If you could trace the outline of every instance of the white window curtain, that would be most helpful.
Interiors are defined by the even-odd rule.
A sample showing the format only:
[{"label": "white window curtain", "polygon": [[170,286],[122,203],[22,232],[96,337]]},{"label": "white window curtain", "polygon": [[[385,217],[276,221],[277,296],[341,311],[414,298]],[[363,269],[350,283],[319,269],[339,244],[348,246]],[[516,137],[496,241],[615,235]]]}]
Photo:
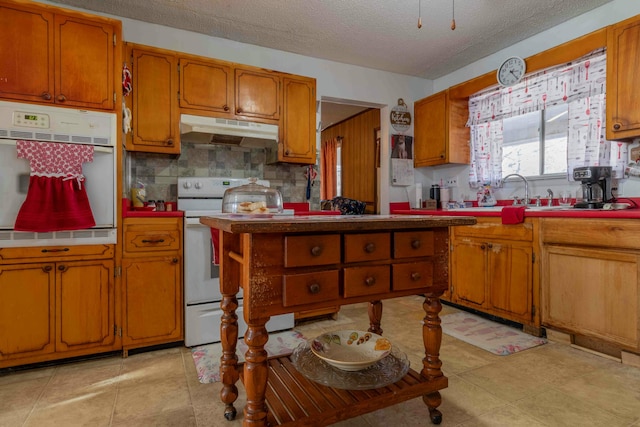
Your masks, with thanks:
[{"label": "white window curtain", "polygon": [[606,50],[603,48],[569,63],[542,70],[527,76],[518,84],[508,88],[494,87],[471,96],[469,102],[469,118],[467,124],[471,129],[471,164],[469,182],[473,188],[488,183],[495,186],[501,186],[502,134],[502,120],[506,118],[542,110],[548,106],[567,103],[569,108],[568,150],[567,159],[569,179],[572,179],[573,168],[580,166],[603,165],[611,166],[621,176],[624,169],[627,144],[607,141],[604,136],[605,130]]}]

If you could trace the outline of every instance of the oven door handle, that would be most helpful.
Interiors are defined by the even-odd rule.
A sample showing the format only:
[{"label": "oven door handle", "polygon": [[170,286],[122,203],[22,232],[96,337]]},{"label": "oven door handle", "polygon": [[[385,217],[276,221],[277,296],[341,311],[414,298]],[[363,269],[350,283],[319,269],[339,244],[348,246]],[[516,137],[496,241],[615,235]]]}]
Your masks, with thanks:
[{"label": "oven door handle", "polygon": [[190,226],[198,226],[207,227],[203,224],[201,224],[199,218],[195,217],[188,217],[184,219],[185,223],[185,225]]}]

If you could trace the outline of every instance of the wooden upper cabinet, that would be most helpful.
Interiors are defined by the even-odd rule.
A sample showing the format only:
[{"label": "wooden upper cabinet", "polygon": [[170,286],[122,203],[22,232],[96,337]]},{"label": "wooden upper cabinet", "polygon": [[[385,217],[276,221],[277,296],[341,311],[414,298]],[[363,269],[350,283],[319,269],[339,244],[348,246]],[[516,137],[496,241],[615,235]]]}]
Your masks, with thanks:
[{"label": "wooden upper cabinet", "polygon": [[174,154],[180,153],[179,119],[178,100],[178,63],[177,56],[172,52],[154,48],[131,45],[127,45],[127,57],[130,61],[133,87],[131,95],[126,97],[132,111],[132,132],[126,135],[126,150]]},{"label": "wooden upper cabinet", "polygon": [[640,136],[640,98],[637,83],[640,79],[640,19],[636,17],[621,22],[608,28],[607,39],[607,83],[606,112],[607,118],[606,137],[610,140],[634,138]]},{"label": "wooden upper cabinet", "polygon": [[0,42],[0,55],[3,59],[3,66],[0,70],[0,97],[9,99],[112,111],[115,107],[115,56],[121,27],[113,20],[78,17],[71,14],[55,14],[47,9],[20,4],[0,4],[0,24],[3,29],[3,36]]},{"label": "wooden upper cabinet", "polygon": [[292,163],[315,164],[316,158],[316,84],[315,79],[288,76],[283,78],[283,100],[284,109],[280,131],[281,139],[278,150],[278,160]]},{"label": "wooden upper cabinet", "polygon": [[280,117],[281,93],[281,78],[279,74],[271,72],[240,68],[235,68],[235,98],[236,116],[247,120],[256,119],[262,119],[270,121],[278,121]]},{"label": "wooden upper cabinet", "polygon": [[467,100],[451,100],[447,90],[414,102],[414,167],[431,166],[451,163],[468,164],[470,159],[469,142],[469,131],[464,125],[468,115]]},{"label": "wooden upper cabinet", "polygon": [[231,116],[235,113],[234,94],[234,74],[233,69],[228,63],[213,61],[201,61],[193,59],[180,58],[179,62],[180,68],[180,99],[179,104],[181,109],[204,110]]}]

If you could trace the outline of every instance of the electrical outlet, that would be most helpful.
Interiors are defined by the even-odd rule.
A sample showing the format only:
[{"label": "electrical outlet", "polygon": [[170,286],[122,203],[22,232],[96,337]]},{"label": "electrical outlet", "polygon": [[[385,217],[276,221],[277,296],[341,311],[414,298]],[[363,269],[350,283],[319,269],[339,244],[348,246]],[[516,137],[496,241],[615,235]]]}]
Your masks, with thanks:
[{"label": "electrical outlet", "polygon": [[447,187],[451,188],[452,187],[457,187],[457,177],[448,177],[445,182]]}]

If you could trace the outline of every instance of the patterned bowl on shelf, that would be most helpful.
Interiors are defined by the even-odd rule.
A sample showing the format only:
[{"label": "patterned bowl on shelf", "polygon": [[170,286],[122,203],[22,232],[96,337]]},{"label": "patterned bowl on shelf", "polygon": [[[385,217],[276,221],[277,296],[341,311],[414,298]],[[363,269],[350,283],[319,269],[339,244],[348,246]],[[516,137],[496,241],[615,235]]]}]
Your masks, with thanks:
[{"label": "patterned bowl on shelf", "polygon": [[388,339],[374,333],[364,331],[345,330],[325,333],[312,340],[311,345],[311,350],[316,356],[337,368],[346,371],[357,371],[365,369],[390,354],[392,345]]}]

